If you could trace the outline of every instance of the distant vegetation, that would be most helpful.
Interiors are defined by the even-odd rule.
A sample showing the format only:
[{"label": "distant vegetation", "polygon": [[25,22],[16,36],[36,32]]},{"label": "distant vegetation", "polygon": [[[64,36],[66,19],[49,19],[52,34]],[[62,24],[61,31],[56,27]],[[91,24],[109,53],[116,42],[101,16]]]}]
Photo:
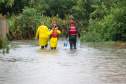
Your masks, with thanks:
[{"label": "distant vegetation", "polygon": [[126,0],[0,0],[0,13],[3,15],[7,15],[9,26],[9,33],[8,37],[10,40],[17,39],[32,39],[34,36],[36,29],[41,22],[44,21],[49,28],[53,17],[55,17],[57,21],[61,28],[62,28],[64,24],[68,29],[68,22],[67,24],[70,15],[73,15],[77,23],[77,26],[79,30],[81,33],[81,40],[84,41],[91,41],[95,42],[108,41],[126,41]]}]

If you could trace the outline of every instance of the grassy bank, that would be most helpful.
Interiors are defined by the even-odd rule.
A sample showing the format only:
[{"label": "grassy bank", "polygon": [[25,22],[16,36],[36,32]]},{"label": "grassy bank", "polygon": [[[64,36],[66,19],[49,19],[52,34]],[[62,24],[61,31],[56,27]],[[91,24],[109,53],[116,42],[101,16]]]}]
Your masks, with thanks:
[{"label": "grassy bank", "polygon": [[117,41],[119,42],[117,42],[111,41],[107,42],[84,42],[84,44],[91,47],[100,48],[118,48],[125,49],[126,47],[126,42]]}]

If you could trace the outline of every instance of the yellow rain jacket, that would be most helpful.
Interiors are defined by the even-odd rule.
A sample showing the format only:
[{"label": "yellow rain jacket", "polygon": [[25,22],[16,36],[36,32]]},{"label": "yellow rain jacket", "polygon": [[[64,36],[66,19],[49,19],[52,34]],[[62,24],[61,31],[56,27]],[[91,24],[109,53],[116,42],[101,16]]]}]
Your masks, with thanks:
[{"label": "yellow rain jacket", "polygon": [[58,36],[52,36],[53,32],[55,31],[58,35],[61,34],[61,31],[57,29],[53,30],[51,30],[50,33],[51,37],[50,42],[50,47],[52,48],[57,47],[58,40]]},{"label": "yellow rain jacket", "polygon": [[40,39],[39,40],[39,44],[40,46],[44,46],[48,44],[48,40],[50,32],[49,31],[47,26],[43,25],[42,25],[38,27],[36,34],[36,38]]}]

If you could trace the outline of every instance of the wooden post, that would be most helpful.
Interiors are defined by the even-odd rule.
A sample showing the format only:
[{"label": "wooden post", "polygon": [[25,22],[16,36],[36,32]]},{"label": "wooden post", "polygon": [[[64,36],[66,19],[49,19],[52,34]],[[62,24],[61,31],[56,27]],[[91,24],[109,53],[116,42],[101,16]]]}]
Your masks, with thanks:
[{"label": "wooden post", "polygon": [[8,28],[6,16],[1,16],[0,14],[0,38],[4,39],[5,37],[6,39],[6,35],[8,32]]}]

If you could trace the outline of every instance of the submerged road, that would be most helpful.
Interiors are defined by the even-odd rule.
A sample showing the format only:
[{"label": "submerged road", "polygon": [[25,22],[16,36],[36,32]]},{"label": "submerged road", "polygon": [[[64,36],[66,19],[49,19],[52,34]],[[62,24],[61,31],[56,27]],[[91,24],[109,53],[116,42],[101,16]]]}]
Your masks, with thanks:
[{"label": "submerged road", "polygon": [[49,49],[42,50],[38,47],[26,42],[14,42],[12,43],[18,46],[16,47],[11,49],[9,54],[5,54],[5,55],[0,54],[0,84],[126,84],[126,49],[121,49],[115,48],[117,49],[111,48],[97,48],[89,47],[85,45],[81,45],[81,47],[76,50],[69,51],[71,50],[67,49],[64,49],[61,41],[58,46],[57,50],[53,51],[48,48]]}]

